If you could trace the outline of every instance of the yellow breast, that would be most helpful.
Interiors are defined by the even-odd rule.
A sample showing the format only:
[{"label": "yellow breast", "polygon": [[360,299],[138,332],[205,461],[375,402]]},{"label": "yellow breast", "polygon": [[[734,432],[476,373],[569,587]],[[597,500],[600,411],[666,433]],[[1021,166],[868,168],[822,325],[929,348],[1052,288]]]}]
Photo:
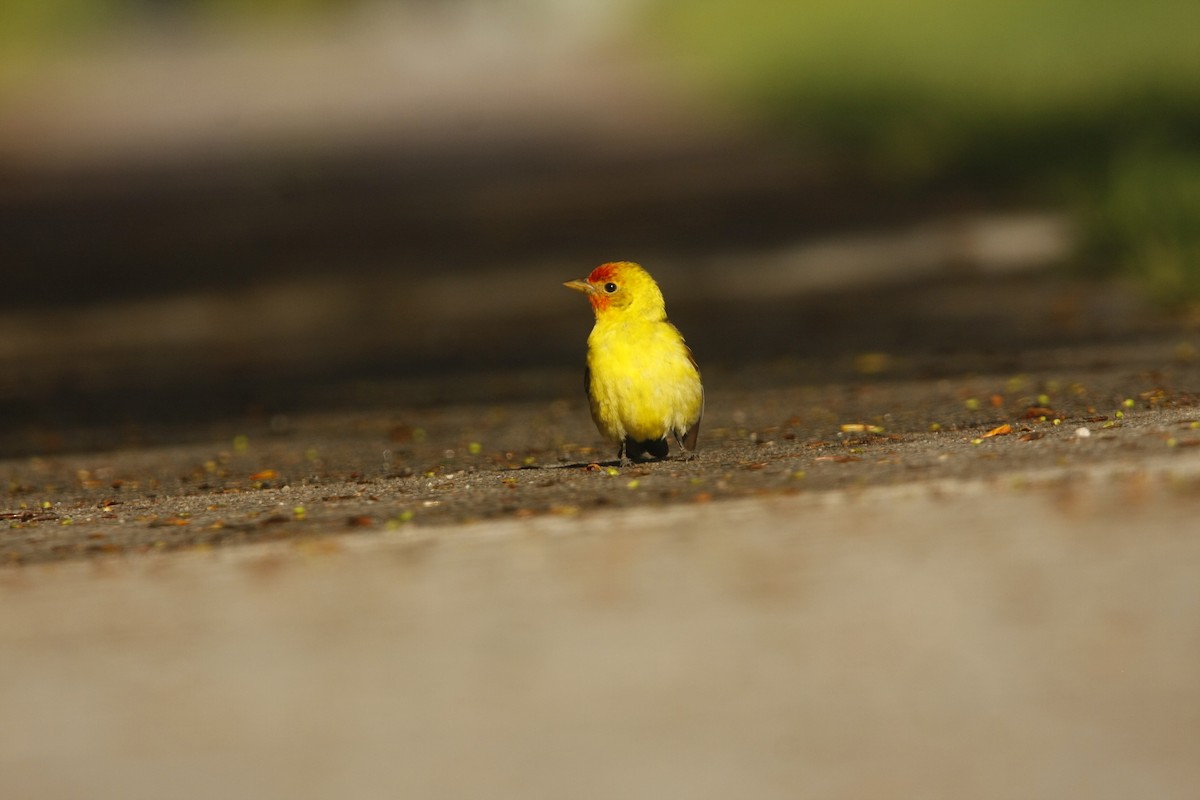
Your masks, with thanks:
[{"label": "yellow breast", "polygon": [[597,320],[588,342],[589,395],[593,419],[603,435],[615,441],[623,440],[627,436],[639,441],[663,439],[670,432],[681,434],[699,420],[703,405],[703,391],[698,370],[680,332],[666,320]]}]

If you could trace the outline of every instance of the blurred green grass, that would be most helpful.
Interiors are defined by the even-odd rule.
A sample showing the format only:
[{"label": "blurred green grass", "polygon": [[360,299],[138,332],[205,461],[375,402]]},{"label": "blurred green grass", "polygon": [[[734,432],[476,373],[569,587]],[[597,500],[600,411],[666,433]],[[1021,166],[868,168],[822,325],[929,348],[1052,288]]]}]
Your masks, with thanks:
[{"label": "blurred green grass", "polygon": [[0,103],[8,92],[22,93],[26,75],[35,72],[45,64],[67,55],[85,54],[92,43],[140,29],[159,25],[174,26],[181,22],[198,28],[217,27],[235,28],[314,16],[319,13],[335,13],[352,9],[361,4],[344,0],[0,0]]},{"label": "blurred green grass", "polygon": [[133,27],[162,18],[179,17],[201,22],[238,24],[249,20],[293,17],[353,7],[358,4],[339,0],[4,0],[0,5],[0,67],[25,59],[57,54],[90,38],[101,37],[112,30]]},{"label": "blurred green grass", "polygon": [[1087,239],[1078,264],[1089,274],[1124,274],[1138,279],[1154,297],[1171,304],[1200,301],[1200,3],[1190,0],[1099,1],[1023,0],[986,4],[936,0],[839,2],[835,0],[750,0],[738,4],[709,0],[654,3],[646,29],[685,75],[742,112],[752,113],[819,156],[882,181],[903,185],[969,187],[1004,199],[1067,205],[1081,218]]},{"label": "blurred green grass", "polygon": [[1115,157],[1107,172],[1105,183],[1086,206],[1085,226],[1086,242],[1080,261],[1099,273],[1107,272],[1135,278],[1152,298],[1167,306],[1194,305],[1200,300],[1200,151],[1178,149],[1154,150],[1131,150]]},{"label": "blurred green grass", "polygon": [[99,29],[114,22],[125,4],[122,0],[5,0],[0,5],[0,68],[13,69],[16,62],[42,54],[47,51],[68,46],[79,37],[93,34]]}]

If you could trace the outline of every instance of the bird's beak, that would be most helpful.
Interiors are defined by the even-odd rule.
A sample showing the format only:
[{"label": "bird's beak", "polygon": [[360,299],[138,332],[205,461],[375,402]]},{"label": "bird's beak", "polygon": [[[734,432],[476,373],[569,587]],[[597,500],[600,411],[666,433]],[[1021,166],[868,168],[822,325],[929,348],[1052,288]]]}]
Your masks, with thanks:
[{"label": "bird's beak", "polygon": [[568,288],[574,289],[589,294],[595,294],[595,289],[591,284],[584,280],[573,280],[564,283],[563,285]]}]

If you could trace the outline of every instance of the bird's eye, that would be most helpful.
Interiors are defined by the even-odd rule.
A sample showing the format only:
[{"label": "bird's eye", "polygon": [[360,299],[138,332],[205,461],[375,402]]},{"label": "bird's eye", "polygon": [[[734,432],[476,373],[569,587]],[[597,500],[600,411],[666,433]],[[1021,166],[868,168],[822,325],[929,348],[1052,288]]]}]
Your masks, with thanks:
[{"label": "bird's eye", "polygon": [[612,282],[607,282],[603,288],[605,292],[610,294],[615,292],[618,288],[616,284]]}]

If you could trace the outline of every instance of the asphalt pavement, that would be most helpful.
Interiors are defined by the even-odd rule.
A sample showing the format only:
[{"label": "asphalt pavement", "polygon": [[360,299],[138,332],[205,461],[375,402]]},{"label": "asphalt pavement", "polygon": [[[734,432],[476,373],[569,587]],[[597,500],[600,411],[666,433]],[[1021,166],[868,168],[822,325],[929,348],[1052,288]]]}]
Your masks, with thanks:
[{"label": "asphalt pavement", "polygon": [[[826,355],[736,364],[710,357],[708,407],[699,458],[618,467],[589,424],[575,365],[348,384],[289,410],[144,427],[43,427],[18,442],[44,451],[9,457],[0,590],[0,754],[7,797],[731,797],[1192,797],[1199,775],[1200,695],[1192,667],[1200,657],[1200,417],[1195,335],[1185,322],[1153,315],[1105,318],[1113,293],[1062,283],[1038,303],[1010,303],[1011,319],[1042,320],[1008,350],[989,335],[940,350],[829,348]],[[1034,274],[999,282],[946,280],[911,293],[949,310],[965,297],[1022,298],[1048,280]],[[962,321],[893,302],[873,330],[909,330],[919,343]],[[871,307],[870,292],[842,309]]]}]

